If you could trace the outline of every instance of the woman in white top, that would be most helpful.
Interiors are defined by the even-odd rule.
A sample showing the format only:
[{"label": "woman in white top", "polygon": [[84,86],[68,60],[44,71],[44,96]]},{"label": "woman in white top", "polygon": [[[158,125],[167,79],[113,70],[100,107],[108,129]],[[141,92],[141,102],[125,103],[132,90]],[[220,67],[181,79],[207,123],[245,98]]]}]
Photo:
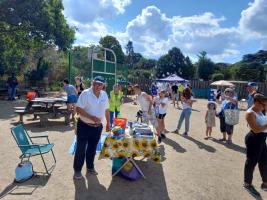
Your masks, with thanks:
[{"label": "woman in white top", "polygon": [[136,84],[133,88],[135,93],[137,96],[137,100],[141,107],[143,119],[143,122],[148,124],[150,122],[157,131],[157,135],[159,136],[160,132],[158,130],[158,125],[157,120],[155,115],[152,111],[153,105],[153,101],[151,96],[144,92],[142,92],[140,86]]},{"label": "woman in white top", "polygon": [[158,138],[158,142],[161,143],[161,139],[167,138],[166,137],[164,133],[163,135],[163,132],[165,128],[164,120],[167,112],[168,102],[168,98],[166,96],[166,92],[163,90],[161,90],[158,96],[154,99],[154,103],[156,112],[156,115],[158,123],[158,130],[160,134]]},{"label": "woman in white top", "polygon": [[258,164],[259,169],[262,180],[261,186],[262,190],[267,191],[267,149],[266,142],[267,124],[267,120],[266,116],[262,113],[267,107],[267,97],[261,94],[254,94],[254,102],[251,108],[248,109],[246,115],[246,119],[250,129],[250,132],[246,136],[245,140],[247,151],[247,159],[245,164],[244,177],[244,188],[250,192],[253,196],[259,197],[260,193],[252,186],[253,173],[256,165]]}]

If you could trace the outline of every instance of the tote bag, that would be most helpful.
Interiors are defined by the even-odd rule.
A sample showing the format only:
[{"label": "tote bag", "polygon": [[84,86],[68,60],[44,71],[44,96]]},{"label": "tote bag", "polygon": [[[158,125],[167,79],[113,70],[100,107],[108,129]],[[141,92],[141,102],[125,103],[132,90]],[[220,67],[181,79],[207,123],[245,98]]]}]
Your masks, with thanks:
[{"label": "tote bag", "polygon": [[225,119],[225,123],[229,125],[235,125],[239,123],[239,110],[237,109],[233,109],[229,108],[231,109],[225,109],[224,111]]}]

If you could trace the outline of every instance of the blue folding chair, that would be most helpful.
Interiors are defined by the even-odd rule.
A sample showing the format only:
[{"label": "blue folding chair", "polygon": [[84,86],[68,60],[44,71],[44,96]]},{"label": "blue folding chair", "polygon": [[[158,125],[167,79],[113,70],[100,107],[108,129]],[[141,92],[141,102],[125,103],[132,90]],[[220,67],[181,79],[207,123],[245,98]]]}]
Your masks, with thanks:
[{"label": "blue folding chair", "polygon": [[[22,153],[20,157],[21,161],[25,158],[31,159],[30,158],[30,157],[40,155],[42,159],[46,172],[49,176],[52,173],[48,172],[53,169],[55,167],[56,163],[56,159],[53,150],[54,144],[51,144],[49,140],[48,136],[32,136],[31,138],[22,124],[20,124],[15,127],[11,128],[11,132],[16,142]],[[48,171],[48,169],[44,160],[43,154],[49,153],[51,151],[52,154],[54,159],[54,163]],[[32,139],[34,139],[35,138],[46,138],[48,143],[44,144],[39,144],[33,143]]]}]

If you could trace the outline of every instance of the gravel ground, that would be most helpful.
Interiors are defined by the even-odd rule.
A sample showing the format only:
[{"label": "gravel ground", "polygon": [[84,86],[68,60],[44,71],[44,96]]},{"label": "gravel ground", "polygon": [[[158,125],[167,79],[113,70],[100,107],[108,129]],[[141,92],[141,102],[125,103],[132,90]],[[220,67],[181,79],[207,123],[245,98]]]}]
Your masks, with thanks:
[{"label": "gravel ground", "polygon": [[[151,161],[139,161],[138,163],[143,170],[147,178],[132,182],[123,179],[119,177],[112,178],[111,173],[111,160],[96,160],[96,168],[99,173],[98,176],[86,176],[80,181],[73,181],[73,157],[67,153],[74,136],[73,125],[69,126],[65,126],[62,119],[50,121],[48,128],[39,128],[37,122],[30,120],[32,116],[25,116],[25,125],[30,134],[34,135],[47,131],[51,142],[55,144],[55,153],[57,160],[57,165],[50,177],[40,174],[36,177],[22,184],[13,184],[14,174],[15,168],[19,161],[20,152],[9,130],[19,118],[14,114],[13,107],[26,104],[22,101],[12,102],[0,101],[0,145],[1,150],[0,157],[0,199],[46,199],[50,200],[59,199],[105,199],[162,200],[166,199],[181,200],[248,200],[254,198],[242,189],[245,155],[244,138],[248,130],[247,125],[244,118],[245,112],[241,112],[240,123],[235,127],[233,140],[234,144],[228,145],[217,141],[221,136],[219,129],[219,120],[216,121],[216,127],[213,132],[214,139],[210,140],[204,140],[205,132],[205,127],[204,118],[206,110],[206,100],[199,100],[194,105],[194,110],[192,113],[189,137],[185,137],[171,133],[167,133],[167,138],[160,145],[162,160],[161,164],[157,164]],[[174,108],[170,103],[166,120],[166,126],[168,130],[174,130],[177,125],[178,117],[181,111]],[[122,114],[129,119],[134,120],[138,107],[129,103],[122,106]],[[260,190],[261,181],[257,167],[254,176],[254,185],[262,195],[262,199],[267,199],[267,194]],[[40,157],[32,158],[32,162],[36,171],[44,171]],[[52,163],[51,154],[45,156],[48,164]],[[85,175],[85,168],[83,172]]]}]

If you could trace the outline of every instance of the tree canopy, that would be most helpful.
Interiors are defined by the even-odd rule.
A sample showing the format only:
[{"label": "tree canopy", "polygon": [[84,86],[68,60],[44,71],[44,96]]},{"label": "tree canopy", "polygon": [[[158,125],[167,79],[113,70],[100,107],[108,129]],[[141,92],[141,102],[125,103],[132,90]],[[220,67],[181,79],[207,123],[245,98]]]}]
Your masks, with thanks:
[{"label": "tree canopy", "polygon": [[[116,55],[117,59],[117,63],[123,64],[124,62],[124,54],[122,50],[122,48],[119,42],[115,37],[108,35],[106,36],[101,38],[99,42],[103,47],[108,48],[112,50],[113,50]],[[112,60],[113,55],[110,55],[110,52],[107,52],[107,58],[108,60]]]},{"label": "tree canopy", "polygon": [[189,79],[193,78],[194,74],[194,68],[190,59],[188,58],[190,57],[185,57],[179,48],[175,47],[173,47],[167,54],[159,58],[156,70],[156,73],[157,77],[162,77],[167,76],[171,74],[176,74],[183,77],[184,78]]},{"label": "tree canopy", "polygon": [[28,1],[20,0],[2,0],[0,3],[0,67],[2,70],[7,72],[12,71],[19,71],[20,67],[25,66],[28,56],[39,49],[43,49],[53,45],[57,46],[61,50],[66,50],[70,48],[74,41],[75,30],[68,25],[64,17],[62,0],[26,0]]},{"label": "tree canopy", "polygon": [[203,51],[199,53],[198,57],[199,59],[197,63],[198,73],[199,78],[200,78],[206,81],[210,80],[211,76],[214,72],[215,66],[213,62],[207,57],[207,53],[204,51]]}]

